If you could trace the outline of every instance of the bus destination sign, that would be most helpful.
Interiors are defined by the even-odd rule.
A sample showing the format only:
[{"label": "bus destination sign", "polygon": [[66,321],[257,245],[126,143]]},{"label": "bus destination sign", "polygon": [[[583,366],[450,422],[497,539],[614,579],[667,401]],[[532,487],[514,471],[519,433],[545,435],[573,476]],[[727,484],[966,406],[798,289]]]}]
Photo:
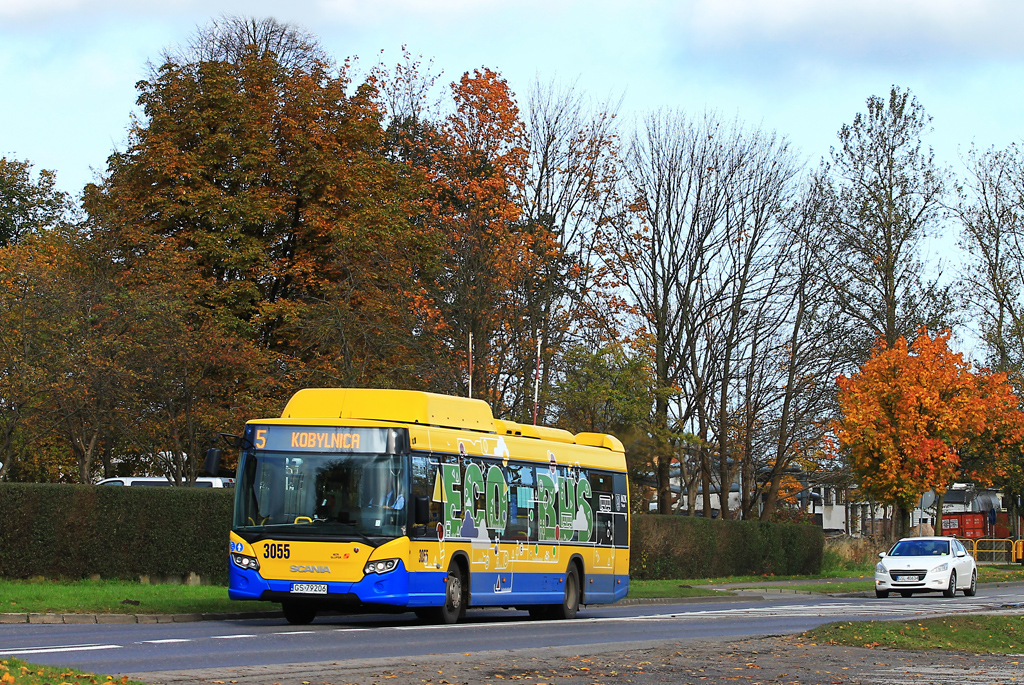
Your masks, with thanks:
[{"label": "bus destination sign", "polygon": [[331,427],[315,426],[249,425],[246,432],[254,448],[258,450],[294,452],[324,452],[387,453],[387,434],[389,429],[378,428]]}]

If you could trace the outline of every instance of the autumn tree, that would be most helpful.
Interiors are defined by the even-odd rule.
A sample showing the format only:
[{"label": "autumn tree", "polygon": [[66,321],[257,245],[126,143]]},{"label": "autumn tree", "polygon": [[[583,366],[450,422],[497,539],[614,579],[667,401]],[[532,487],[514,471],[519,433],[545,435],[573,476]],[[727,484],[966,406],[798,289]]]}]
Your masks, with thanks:
[{"label": "autumn tree", "polygon": [[901,336],[892,347],[879,347],[858,373],[838,378],[841,415],[837,430],[841,446],[847,451],[862,491],[896,507],[895,535],[906,535],[909,512],[926,490],[933,489],[940,494],[959,477],[988,486],[1006,474],[1012,455],[1019,455],[1024,437],[1024,416],[1004,374],[974,371],[961,355],[948,350],[949,331],[932,336],[923,327],[910,347]]},{"label": "autumn tree", "polygon": [[436,148],[424,168],[431,189],[425,200],[426,222],[435,227],[441,239],[441,266],[430,292],[445,325],[440,333],[453,360],[463,356],[471,338],[472,373],[465,380],[458,378],[454,389],[490,401],[497,416],[508,415],[516,391],[522,387],[520,360],[524,353],[517,335],[526,313],[522,301],[516,295],[529,275],[536,272],[540,255],[558,251],[551,238],[523,220],[521,209],[513,200],[522,190],[526,153],[525,131],[514,96],[502,76],[488,69],[478,69],[451,85],[454,110],[437,128]]},{"label": "autumn tree", "polygon": [[831,210],[827,220],[831,237],[821,253],[821,272],[827,275],[843,314],[858,324],[860,334],[849,341],[850,362],[861,364],[878,338],[891,347],[899,337],[911,336],[919,325],[944,326],[951,312],[950,292],[939,274],[929,275],[922,253],[925,238],[936,234],[944,214],[943,199],[947,184],[947,173],[935,163],[933,151],[922,142],[931,120],[913,94],[893,86],[887,98],[872,96],[867,99],[865,112],[856,114],[852,123],[843,125],[838,134],[839,144],[833,148],[827,173],[831,181]]},{"label": "autumn tree", "polygon": [[112,413],[119,391],[117,340],[101,322],[115,308],[116,294],[111,286],[112,263],[87,233],[72,226],[61,226],[40,234],[9,250],[18,263],[12,268],[4,269],[5,301],[3,343],[9,374],[0,374],[11,411],[7,418],[23,420],[35,443],[52,434],[61,437],[66,452],[74,456],[75,468],[60,475],[84,483],[90,482],[98,456],[110,442],[115,429]]},{"label": "autumn tree", "polygon": [[[308,382],[307,372],[320,382],[367,383],[357,370],[378,353],[372,346],[381,332],[409,337],[405,319],[395,324],[388,314],[412,308],[410,280],[424,249],[405,230],[410,210],[402,192],[410,176],[381,154],[382,134],[376,89],[370,83],[354,86],[344,68],[336,69],[308,37],[273,23],[231,20],[202,32],[190,50],[174,55],[138,86],[143,117],[133,124],[127,150],[111,155],[107,176],[100,185],[86,188],[86,205],[95,224],[118,235],[127,256],[167,249],[193,252],[198,273],[208,286],[195,296],[205,305],[234,319],[235,332],[282,359],[278,365],[296,384]],[[380,364],[398,370],[393,358],[383,358]]]}]

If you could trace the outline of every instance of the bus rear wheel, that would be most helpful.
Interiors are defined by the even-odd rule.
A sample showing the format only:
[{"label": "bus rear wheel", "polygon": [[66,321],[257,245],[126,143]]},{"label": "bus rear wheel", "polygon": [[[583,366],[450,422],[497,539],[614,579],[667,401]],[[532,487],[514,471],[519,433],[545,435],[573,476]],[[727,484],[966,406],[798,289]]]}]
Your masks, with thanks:
[{"label": "bus rear wheel", "polygon": [[551,606],[549,614],[552,619],[574,619],[579,609],[580,591],[579,593],[580,585],[577,569],[575,565],[571,565],[566,574],[564,585],[565,585],[563,603]]},{"label": "bus rear wheel", "polygon": [[315,618],[317,614],[317,608],[310,604],[291,602],[282,602],[282,608],[285,618],[290,624],[299,625],[305,625],[311,623]]}]

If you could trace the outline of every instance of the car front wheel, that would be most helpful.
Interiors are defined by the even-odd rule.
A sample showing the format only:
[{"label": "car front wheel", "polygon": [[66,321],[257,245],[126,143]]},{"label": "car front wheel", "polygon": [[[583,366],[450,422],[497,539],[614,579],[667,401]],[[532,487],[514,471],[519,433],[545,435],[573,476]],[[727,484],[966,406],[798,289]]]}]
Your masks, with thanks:
[{"label": "car front wheel", "polygon": [[876,590],[876,597],[879,598],[884,599],[889,597],[889,591],[881,590]]},{"label": "car front wheel", "polygon": [[964,595],[970,597],[976,596],[977,586],[977,573],[975,569],[972,573],[971,583],[969,587],[964,589]]},{"label": "car front wheel", "polygon": [[955,571],[952,571],[950,575],[949,585],[943,592],[943,596],[948,598],[952,598],[955,594],[957,589],[957,576]]}]

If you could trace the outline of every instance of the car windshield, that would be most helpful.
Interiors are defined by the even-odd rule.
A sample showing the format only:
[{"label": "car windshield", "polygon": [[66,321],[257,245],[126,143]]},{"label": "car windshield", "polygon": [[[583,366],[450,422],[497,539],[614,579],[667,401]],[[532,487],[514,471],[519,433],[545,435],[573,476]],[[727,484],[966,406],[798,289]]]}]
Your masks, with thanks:
[{"label": "car windshield", "polygon": [[895,545],[889,553],[889,556],[938,556],[949,555],[949,542],[942,540],[902,540]]},{"label": "car windshield", "polygon": [[406,497],[408,477],[407,457],[401,455],[296,453],[254,451],[244,453],[238,489],[234,528],[255,533],[336,536],[346,539],[390,538],[404,535],[406,526]]}]

